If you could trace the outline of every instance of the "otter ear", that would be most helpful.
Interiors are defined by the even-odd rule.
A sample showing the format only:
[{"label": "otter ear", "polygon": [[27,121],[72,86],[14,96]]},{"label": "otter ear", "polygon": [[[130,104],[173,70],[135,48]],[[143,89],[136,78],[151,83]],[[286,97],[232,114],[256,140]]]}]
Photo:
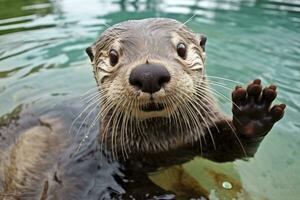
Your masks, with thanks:
[{"label": "otter ear", "polygon": [[85,48],[87,49],[85,50],[89,57],[92,63],[94,59],[94,56],[93,47],[87,47],[89,48]]},{"label": "otter ear", "polygon": [[200,37],[200,43],[199,43],[201,48],[202,48],[204,52],[205,50],[205,46],[207,39],[207,37],[205,35],[201,34]]}]

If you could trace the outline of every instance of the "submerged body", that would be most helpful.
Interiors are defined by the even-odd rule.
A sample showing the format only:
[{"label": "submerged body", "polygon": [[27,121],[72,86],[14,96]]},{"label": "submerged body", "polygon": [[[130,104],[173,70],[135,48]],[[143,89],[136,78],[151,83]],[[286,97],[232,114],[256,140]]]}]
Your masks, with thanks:
[{"label": "submerged body", "polygon": [[[93,96],[93,100],[101,104],[91,124],[85,124],[86,128],[81,133],[82,125],[77,120],[71,107],[63,110],[64,116],[55,111],[38,118],[33,126],[20,136],[16,143],[12,143],[1,160],[0,173],[1,185],[0,195],[5,199],[125,199],[131,196],[142,199],[152,198],[161,194],[162,190],[150,182],[146,173],[159,167],[183,163],[198,155],[219,162],[225,162],[254,155],[260,142],[276,122],[283,117],[285,104],[270,106],[276,95],[276,86],[269,86],[262,90],[259,80],[255,80],[245,89],[237,86],[232,94],[233,106],[233,120],[227,118],[218,107],[213,97],[214,90],[210,89],[205,72],[204,64],[206,59],[205,50],[206,37],[192,32],[184,25],[174,20],[158,18],[128,21],[118,24],[105,31],[97,42],[87,49],[93,68],[99,91]],[[70,126],[75,130],[80,134],[69,134]],[[98,120],[100,121],[99,126],[91,125]]]}]

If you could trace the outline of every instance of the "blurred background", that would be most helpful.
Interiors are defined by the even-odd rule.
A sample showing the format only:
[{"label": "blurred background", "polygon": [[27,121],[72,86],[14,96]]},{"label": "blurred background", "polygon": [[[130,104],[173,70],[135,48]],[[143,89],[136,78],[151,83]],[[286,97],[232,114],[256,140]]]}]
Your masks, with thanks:
[{"label": "blurred background", "polygon": [[[283,199],[300,199],[300,193],[300,113],[299,95],[300,87],[300,1],[294,0],[156,0],[112,1],[96,0],[0,0],[0,125],[7,121],[26,107],[46,107],[51,106],[69,98],[78,98],[89,89],[95,86],[91,67],[87,56],[84,51],[107,27],[124,20],[154,17],[164,17],[173,18],[183,22],[189,20],[187,24],[193,31],[208,35],[207,50],[207,75],[222,77],[247,84],[251,79],[260,78],[265,86],[272,83],[278,86],[279,95],[277,102],[287,103],[286,115],[284,119],[278,123],[264,141],[255,157],[247,161],[238,161],[226,164],[217,164],[198,158],[182,166],[173,168],[166,172],[158,172],[151,175],[154,182],[163,187],[184,193],[181,188],[175,187],[170,173],[180,174],[179,181],[184,177],[189,180],[185,185],[192,184],[194,189],[198,187],[212,199]],[[230,115],[231,103],[224,98],[219,98],[220,105]],[[227,88],[215,86],[215,88],[229,98],[231,93]],[[227,87],[232,88],[236,85],[229,81],[219,81]]]}]

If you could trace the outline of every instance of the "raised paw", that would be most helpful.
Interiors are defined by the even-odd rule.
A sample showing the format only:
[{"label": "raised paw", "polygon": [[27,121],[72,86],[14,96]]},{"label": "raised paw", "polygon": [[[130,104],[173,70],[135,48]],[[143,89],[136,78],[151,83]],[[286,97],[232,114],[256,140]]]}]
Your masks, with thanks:
[{"label": "raised paw", "polygon": [[237,85],[235,89],[232,93],[233,107],[232,106],[233,116],[233,124],[239,133],[248,137],[258,137],[266,135],[271,129],[275,122],[276,122],[282,118],[284,114],[285,104],[282,104],[271,106],[272,102],[276,98],[277,94],[276,90],[276,86],[272,85],[263,89],[262,88],[260,79],[255,79],[252,83],[248,85],[247,90]]}]

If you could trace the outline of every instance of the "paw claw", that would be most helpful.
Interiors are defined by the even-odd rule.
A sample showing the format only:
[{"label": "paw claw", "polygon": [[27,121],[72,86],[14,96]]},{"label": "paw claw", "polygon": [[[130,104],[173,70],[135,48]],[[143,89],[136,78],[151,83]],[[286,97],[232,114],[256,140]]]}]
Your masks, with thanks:
[{"label": "paw claw", "polygon": [[261,84],[261,80],[260,79],[256,79],[253,81],[253,85],[254,84],[260,85]]},{"label": "paw claw", "polygon": [[277,87],[274,85],[270,85],[269,88],[275,91],[276,91]]},{"label": "paw claw", "polygon": [[250,84],[247,88],[248,97],[251,102],[253,99],[256,100],[258,99],[260,95],[262,90],[262,86],[260,84],[252,83],[254,84]]},{"label": "paw claw", "polygon": [[285,105],[283,104],[279,105],[277,105],[273,106],[271,110],[270,111],[270,112],[273,122],[275,122],[279,120],[283,117],[284,113],[284,111]]},{"label": "paw claw", "polygon": [[276,97],[277,96],[276,87],[275,90],[273,86],[271,89],[271,85],[270,87],[266,88],[263,90],[262,99],[261,101],[266,104],[267,107],[269,107],[272,102]]},{"label": "paw claw", "polygon": [[242,86],[238,85],[235,87],[235,91],[236,90],[240,88],[242,88]]},{"label": "paw claw", "polygon": [[239,105],[246,99],[246,90],[240,87],[241,88],[238,88],[234,91],[232,93],[232,98],[233,102]]},{"label": "paw claw", "polygon": [[283,104],[278,105],[284,110],[286,107],[286,106],[287,105]]}]

